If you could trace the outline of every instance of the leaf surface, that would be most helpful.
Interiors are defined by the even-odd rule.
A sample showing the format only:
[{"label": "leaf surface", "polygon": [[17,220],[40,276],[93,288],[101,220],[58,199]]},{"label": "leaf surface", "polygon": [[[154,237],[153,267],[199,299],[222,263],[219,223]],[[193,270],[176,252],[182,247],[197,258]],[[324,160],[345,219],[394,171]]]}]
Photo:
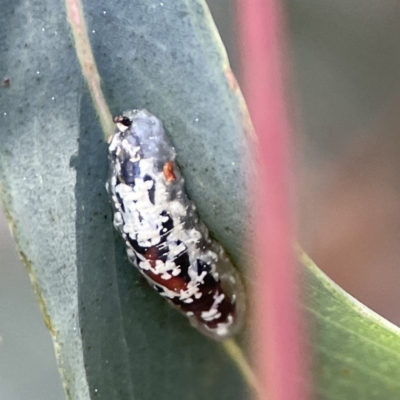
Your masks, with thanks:
[{"label": "leaf surface", "polygon": [[[10,87],[1,86],[1,178],[2,196],[18,245],[35,287],[48,325],[54,337],[59,364],[67,391],[72,399],[102,398],[107,399],[243,399],[244,385],[237,369],[219,344],[202,336],[148,286],[127,260],[122,242],[113,229],[110,205],[105,189],[108,168],[107,147],[77,60],[63,2],[46,0],[3,4],[1,48],[2,52],[1,69],[10,80]],[[160,3],[146,1],[84,2],[90,38],[102,80],[103,91],[114,115],[126,109],[147,108],[162,119],[179,155],[178,160],[185,175],[187,188],[214,234],[224,241],[237,261],[243,250],[240,227],[243,223],[244,180],[240,164],[245,145],[240,114],[241,100],[230,87],[225,75],[228,64],[207,9],[201,1],[179,1]]]},{"label": "leaf surface", "polygon": [[[202,336],[150,289],[127,261],[122,241],[113,230],[110,206],[104,186],[107,175],[107,147],[77,60],[63,2],[56,0],[4,2],[0,19],[1,71],[11,84],[0,88],[1,119],[0,172],[1,194],[22,257],[27,267],[47,324],[54,339],[58,361],[67,393],[71,399],[225,399],[245,399],[245,386],[236,367],[220,345]],[[84,2],[90,38],[102,80],[102,87],[113,115],[132,108],[147,108],[162,119],[176,149],[189,194],[212,232],[227,249],[242,271],[250,259],[244,237],[252,234],[246,207],[246,173],[250,166],[244,156],[247,152],[246,137],[247,116],[240,93],[235,87],[223,49],[203,2],[178,0],[156,3],[145,0]],[[305,309],[314,337],[314,383],[319,399],[365,399],[400,398],[399,331],[345,294],[304,257],[306,294]]]}]

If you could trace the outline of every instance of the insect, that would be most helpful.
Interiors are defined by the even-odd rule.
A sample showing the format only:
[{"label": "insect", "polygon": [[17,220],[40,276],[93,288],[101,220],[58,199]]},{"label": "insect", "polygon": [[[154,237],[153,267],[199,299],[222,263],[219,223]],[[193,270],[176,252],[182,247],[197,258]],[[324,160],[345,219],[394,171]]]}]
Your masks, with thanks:
[{"label": "insect", "polygon": [[176,154],[165,133],[161,121],[145,109],[124,112],[122,116],[115,117],[116,130],[109,142],[110,175],[107,184],[107,189],[111,197],[114,213],[114,226],[125,241],[128,259],[133,263],[156,290],[179,310],[188,317],[192,325],[208,336],[220,340],[235,334],[241,327],[244,308],[244,301],[242,283],[230,260],[221,245],[210,238],[207,228],[199,218],[194,203],[188,199],[184,189],[184,180],[175,161]]}]

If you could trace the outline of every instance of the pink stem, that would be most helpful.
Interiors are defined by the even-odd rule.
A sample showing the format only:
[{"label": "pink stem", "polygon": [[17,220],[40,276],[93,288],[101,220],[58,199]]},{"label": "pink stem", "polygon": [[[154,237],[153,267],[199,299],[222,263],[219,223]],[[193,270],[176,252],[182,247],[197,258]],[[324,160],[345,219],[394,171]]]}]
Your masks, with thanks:
[{"label": "pink stem", "polygon": [[294,224],[291,198],[292,178],[290,171],[290,129],[288,121],[284,86],[285,72],[281,2],[275,0],[238,0],[238,12],[244,91],[252,120],[258,139],[254,149],[258,175],[254,189],[255,203],[254,221],[256,232],[254,252],[256,260],[253,276],[255,282],[253,293],[253,351],[257,376],[262,387],[261,400],[304,400],[306,396],[302,371],[306,364],[303,360],[300,326],[298,290],[298,277],[293,249],[294,235]]}]

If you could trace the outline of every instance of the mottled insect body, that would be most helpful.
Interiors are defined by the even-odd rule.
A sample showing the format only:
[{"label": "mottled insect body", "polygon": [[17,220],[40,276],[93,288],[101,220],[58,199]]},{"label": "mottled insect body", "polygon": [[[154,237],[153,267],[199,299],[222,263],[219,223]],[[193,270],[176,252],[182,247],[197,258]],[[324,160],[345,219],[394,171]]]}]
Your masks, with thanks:
[{"label": "mottled insect body", "polygon": [[243,290],[240,279],[222,247],[209,237],[208,230],[198,217],[194,205],[188,198],[184,190],[184,181],[175,161],[175,150],[169,143],[160,120],[146,110],[133,110],[115,118],[116,130],[110,141],[109,149],[110,167],[110,175],[107,188],[112,198],[114,213],[114,225],[125,241],[129,260],[134,264],[156,290],[190,319],[191,323],[203,333],[216,339],[223,339],[232,335],[240,328],[244,306]]}]

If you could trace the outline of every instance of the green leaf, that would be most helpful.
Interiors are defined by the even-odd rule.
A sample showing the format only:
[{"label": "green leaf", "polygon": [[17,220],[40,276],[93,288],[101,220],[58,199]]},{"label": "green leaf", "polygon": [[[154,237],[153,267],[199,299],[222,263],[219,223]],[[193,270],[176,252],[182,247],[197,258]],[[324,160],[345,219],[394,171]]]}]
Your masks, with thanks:
[{"label": "green leaf", "polygon": [[400,329],[375,313],[346,293],[317,268],[305,253],[300,253],[300,260],[305,268],[305,290],[307,299],[304,308],[309,324],[310,331],[313,335],[313,351],[314,355],[313,374],[314,390],[318,399],[367,400],[396,399],[400,398]]},{"label": "green leaf", "polygon": [[[105,399],[243,399],[245,388],[237,368],[220,344],[204,337],[192,328],[184,318],[153,291],[127,261],[123,244],[113,228],[109,201],[105,189],[108,167],[107,146],[78,62],[63,2],[51,0],[4,4],[1,16],[1,70],[10,80],[10,87],[0,87],[1,116],[1,151],[0,156],[2,199],[13,227],[13,232],[39,298],[46,321],[54,339],[59,365],[67,392],[72,399],[100,398]],[[246,217],[242,207],[245,195],[241,161],[246,148],[242,130],[241,99],[230,87],[225,76],[228,64],[209,14],[202,1],[126,1],[100,1],[84,3],[90,38],[102,80],[102,87],[113,114],[132,108],[147,108],[162,119],[179,155],[178,160],[186,179],[188,191],[211,230],[228,248],[237,262],[243,251],[242,228]]]},{"label": "green leaf", "polygon": [[[59,0],[28,1],[3,4],[0,20],[1,71],[10,81],[10,86],[1,87],[0,170],[1,194],[22,257],[27,267],[48,327],[53,337],[65,388],[71,399],[101,398],[106,399],[244,399],[246,389],[237,369],[220,344],[203,337],[149,288],[127,261],[122,243],[112,228],[110,207],[104,187],[107,174],[107,148],[76,54],[63,3]],[[203,1],[170,0],[162,2],[127,0],[116,2],[98,0],[84,4],[89,34],[107,102],[113,114],[132,108],[147,108],[162,119],[175,145],[190,196],[196,203],[203,219],[242,269],[250,258],[244,237],[250,235],[249,218],[244,206],[247,197],[246,190],[245,133],[248,118],[240,94],[233,85],[225,54]],[[314,336],[314,379],[316,391],[320,399],[376,399],[400,397],[400,373],[397,365],[400,343],[398,330],[359,304],[335,286],[303,255],[302,260],[305,265],[306,311]]]}]

